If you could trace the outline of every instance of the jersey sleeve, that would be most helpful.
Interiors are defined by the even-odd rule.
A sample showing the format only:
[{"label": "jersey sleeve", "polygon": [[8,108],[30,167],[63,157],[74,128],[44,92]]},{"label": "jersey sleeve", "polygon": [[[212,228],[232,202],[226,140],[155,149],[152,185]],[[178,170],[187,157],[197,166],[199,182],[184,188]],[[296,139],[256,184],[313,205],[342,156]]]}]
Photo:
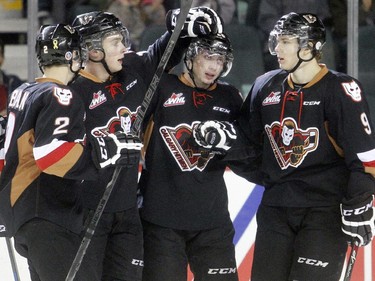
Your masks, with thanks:
[{"label": "jersey sleeve", "polygon": [[[166,32],[152,44],[148,48],[147,50],[138,52],[137,55],[143,60],[143,64],[141,69],[139,69],[139,73],[144,73],[147,79],[144,79],[148,85],[150,83],[154,73],[155,73],[163,55],[166,50],[171,34],[168,32]],[[192,38],[185,38],[177,40],[169,59],[166,64],[165,69],[167,71],[171,70],[175,66],[181,61],[186,50]],[[138,64],[132,64],[127,67],[136,67]]]},{"label": "jersey sleeve", "polygon": [[346,197],[346,200],[353,204],[362,201],[370,195],[375,193],[375,137],[373,123],[371,119],[369,108],[363,89],[358,81],[346,76],[336,84],[334,89],[331,91],[332,97],[327,105],[327,110],[328,132],[338,144],[338,152],[342,148],[342,155],[345,159],[346,164],[350,171],[350,175]]},{"label": "jersey sleeve", "polygon": [[74,94],[69,88],[63,88],[56,85],[52,88],[52,92],[43,98],[43,105],[40,110],[35,126],[35,138],[33,148],[33,153],[37,166],[45,173],[73,179],[91,179],[97,173],[90,157],[89,148],[85,146],[85,132],[84,121],[85,113],[82,101],[79,96]]}]

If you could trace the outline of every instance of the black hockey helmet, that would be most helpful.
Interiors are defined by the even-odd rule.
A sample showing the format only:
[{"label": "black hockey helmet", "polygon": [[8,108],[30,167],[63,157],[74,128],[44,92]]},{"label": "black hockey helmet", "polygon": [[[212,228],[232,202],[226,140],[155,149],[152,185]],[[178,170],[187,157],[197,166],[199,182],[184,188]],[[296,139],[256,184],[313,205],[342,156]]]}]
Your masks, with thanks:
[{"label": "black hockey helmet", "polygon": [[89,50],[96,49],[103,50],[102,45],[102,40],[106,37],[113,34],[120,33],[123,37],[123,43],[126,48],[130,48],[129,34],[127,29],[117,17],[111,13],[99,11],[93,11],[76,16],[73,21],[72,26],[80,33],[82,37]]},{"label": "black hockey helmet", "polygon": [[[322,48],[326,41],[326,33],[324,25],[320,19],[314,14],[308,13],[296,13],[292,12],[281,17],[277,22],[273,29],[270,33],[268,44],[270,53],[273,55],[276,55],[275,49],[277,44],[277,37],[282,35],[286,35],[295,36],[298,40],[300,49],[303,48],[310,48],[313,52],[314,57],[321,52]],[[312,45],[308,43],[312,43]]]},{"label": "black hockey helmet", "polygon": [[75,29],[69,25],[63,24],[58,24],[56,25],[42,25],[37,36],[35,48],[36,54],[40,68],[51,65],[67,64],[71,66],[73,61],[79,60],[83,61],[84,57],[82,54],[82,44],[81,37]]},{"label": "black hockey helmet", "polygon": [[202,50],[208,50],[212,54],[218,54],[224,56],[225,60],[223,70],[220,77],[224,77],[230,72],[232,65],[234,57],[233,56],[233,50],[232,45],[228,37],[225,33],[219,33],[204,37],[199,37],[192,39],[192,40],[186,52],[185,57],[185,63],[187,66],[187,61],[191,60],[197,56]]}]

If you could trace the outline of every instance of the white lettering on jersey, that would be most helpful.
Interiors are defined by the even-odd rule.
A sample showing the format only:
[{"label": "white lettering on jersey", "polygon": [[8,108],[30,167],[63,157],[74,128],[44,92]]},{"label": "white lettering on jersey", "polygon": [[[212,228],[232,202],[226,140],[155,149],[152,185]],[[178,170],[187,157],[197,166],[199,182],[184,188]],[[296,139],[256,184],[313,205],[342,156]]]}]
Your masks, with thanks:
[{"label": "white lettering on jersey", "polygon": [[308,106],[316,105],[320,105],[320,101],[305,101],[304,100],[303,105]]},{"label": "white lettering on jersey", "polygon": [[359,102],[362,100],[361,95],[361,90],[357,83],[355,81],[351,81],[353,82],[342,83],[342,86],[346,94],[352,98],[354,102]]},{"label": "white lettering on jersey", "polygon": [[264,106],[268,105],[277,104],[280,102],[281,98],[280,92],[272,92],[263,100],[262,105]]},{"label": "white lettering on jersey", "polygon": [[107,99],[104,93],[101,92],[103,91],[100,91],[96,93],[93,93],[93,97],[91,102],[89,106],[89,109],[93,109],[107,101]]},{"label": "white lettering on jersey", "polygon": [[228,110],[228,109],[216,106],[214,106],[213,109],[214,111],[218,111],[223,113],[230,114],[230,110]]},{"label": "white lettering on jersey", "polygon": [[134,86],[137,82],[137,79],[133,81],[128,85],[126,86],[126,90],[128,90]]},{"label": "white lettering on jersey", "polygon": [[131,263],[134,265],[143,267],[144,265],[144,264],[143,260],[133,259]]},{"label": "white lettering on jersey", "polygon": [[183,93],[175,94],[174,92],[171,97],[162,105],[165,107],[176,106],[185,104],[185,97],[183,97]]},{"label": "white lettering on jersey", "polygon": [[23,92],[23,91],[18,89],[18,90],[13,91],[10,97],[8,107],[11,108],[21,111],[24,109],[25,103],[30,93],[29,91]]}]

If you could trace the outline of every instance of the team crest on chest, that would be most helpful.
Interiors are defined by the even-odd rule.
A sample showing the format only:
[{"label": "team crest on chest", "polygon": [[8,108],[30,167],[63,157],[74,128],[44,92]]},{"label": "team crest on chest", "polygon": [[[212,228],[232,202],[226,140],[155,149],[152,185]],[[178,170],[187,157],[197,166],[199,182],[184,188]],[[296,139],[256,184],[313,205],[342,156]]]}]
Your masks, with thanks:
[{"label": "team crest on chest", "polygon": [[170,98],[169,98],[164,102],[163,106],[165,107],[169,107],[183,105],[185,104],[185,96],[184,98],[183,93],[177,93],[179,94],[173,93]]},{"label": "team crest on chest", "polygon": [[182,171],[191,171],[195,169],[202,171],[207,165],[210,159],[214,157],[214,154],[210,151],[206,149],[199,146],[195,141],[192,133],[194,126],[200,122],[193,122],[191,125],[187,124],[181,124],[175,127],[162,126],[159,130],[161,136],[173,157],[178,165]]},{"label": "team crest on chest", "polygon": [[281,123],[279,122],[274,122],[270,125],[265,125],[265,130],[276,159],[279,165],[282,170],[286,169],[290,166],[297,167],[301,164],[307,155],[309,153],[316,150],[319,140],[319,130],[316,128],[309,128],[305,130],[298,128],[296,121],[292,118],[284,118]]},{"label": "team crest on chest", "polygon": [[114,116],[108,120],[107,124],[103,126],[94,128],[91,132],[92,136],[97,137],[102,137],[108,135],[109,133],[113,133],[117,131],[122,131],[126,133],[130,133],[132,124],[136,118],[136,116],[137,112],[132,112],[129,108],[125,107],[119,107],[116,112],[116,116]]},{"label": "team crest on chest", "polygon": [[355,81],[351,81],[353,82],[342,83],[342,87],[343,87],[346,94],[352,98],[355,102],[359,102],[362,100],[361,95],[361,90],[357,83]]}]

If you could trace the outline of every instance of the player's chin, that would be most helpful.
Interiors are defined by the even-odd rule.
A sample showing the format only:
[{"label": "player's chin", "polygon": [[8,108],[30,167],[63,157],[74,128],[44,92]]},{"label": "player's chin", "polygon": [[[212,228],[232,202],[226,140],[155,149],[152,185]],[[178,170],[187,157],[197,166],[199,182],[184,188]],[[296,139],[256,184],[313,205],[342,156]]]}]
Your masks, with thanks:
[{"label": "player's chin", "polygon": [[122,70],[123,67],[122,64],[118,64],[120,63],[117,64],[112,66],[110,69],[112,73],[115,73],[121,70]]},{"label": "player's chin", "polygon": [[210,85],[216,81],[217,77],[217,76],[210,75],[209,77],[208,75],[201,81],[208,85]]},{"label": "player's chin", "polygon": [[292,69],[291,67],[283,63],[279,63],[279,68],[284,70],[288,71]]}]

